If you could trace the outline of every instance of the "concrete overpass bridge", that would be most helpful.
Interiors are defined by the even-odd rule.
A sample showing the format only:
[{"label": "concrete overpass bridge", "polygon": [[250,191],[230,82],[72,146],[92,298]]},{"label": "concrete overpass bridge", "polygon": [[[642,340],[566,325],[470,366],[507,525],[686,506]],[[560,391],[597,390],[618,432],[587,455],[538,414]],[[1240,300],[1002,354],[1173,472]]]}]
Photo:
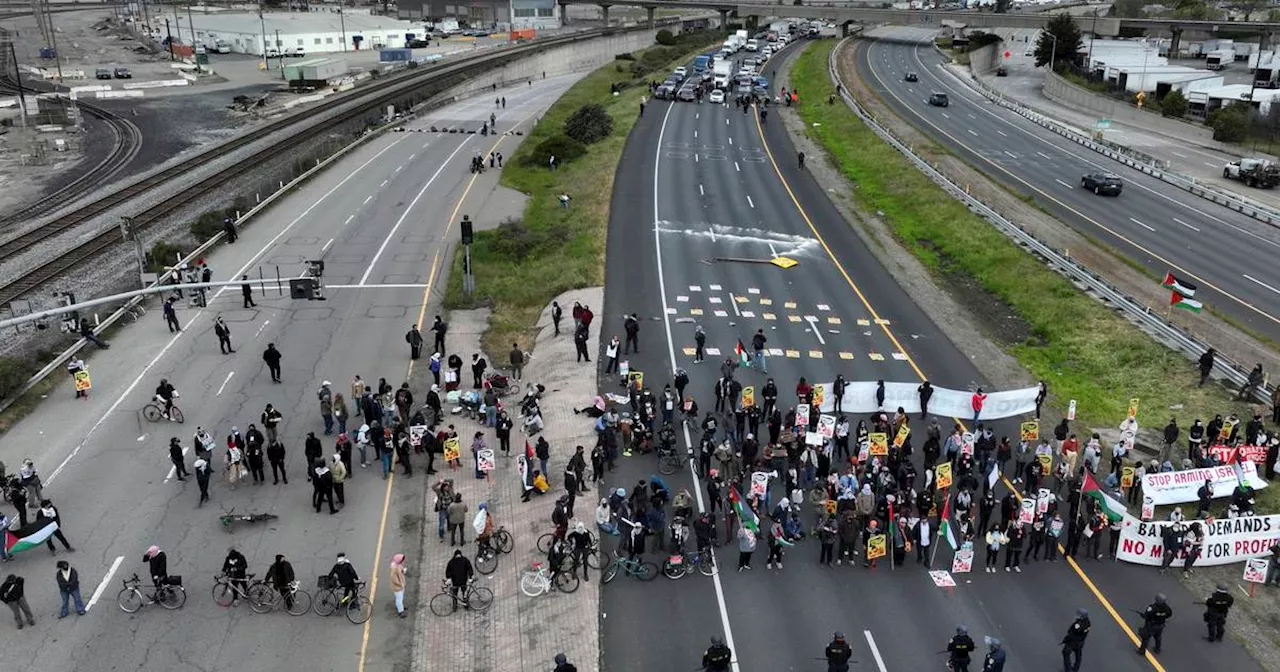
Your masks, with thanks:
[{"label": "concrete overpass bridge", "polygon": [[[558,0],[562,8],[569,4],[593,4],[601,7],[607,23],[609,6],[633,6],[647,8],[651,22],[657,8],[700,9],[718,11],[723,25],[731,15],[745,19],[751,17],[759,19],[774,16],[804,19],[833,21],[846,27],[851,23],[941,27],[951,26],[1040,29],[1055,15],[1052,11],[1002,13],[967,11],[937,11],[885,9],[883,2],[833,4],[828,6],[757,3],[723,0]],[[1261,49],[1267,49],[1272,36],[1280,32],[1280,23],[1228,21],[1222,20],[1204,21],[1172,19],[1098,17],[1090,20],[1091,30],[1095,26],[1097,35],[1114,36],[1126,28],[1171,35],[1175,48],[1184,30],[1212,34],[1227,30],[1233,32],[1261,35]]]}]

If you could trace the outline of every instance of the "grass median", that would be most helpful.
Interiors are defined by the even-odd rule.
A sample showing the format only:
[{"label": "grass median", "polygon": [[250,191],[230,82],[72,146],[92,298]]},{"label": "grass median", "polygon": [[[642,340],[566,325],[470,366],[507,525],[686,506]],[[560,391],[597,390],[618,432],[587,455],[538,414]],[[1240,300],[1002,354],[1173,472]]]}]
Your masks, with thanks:
[{"label": "grass median", "polygon": [[[1186,357],[1161,345],[1103,305],[1088,296],[938,187],[896,150],[883,141],[843,104],[813,103],[799,109],[807,134],[824,148],[844,176],[854,184],[853,197],[865,211],[880,212],[896,238],[933,273],[939,286],[986,293],[1005,307],[1009,317],[1026,325],[1020,339],[999,341],[1031,374],[1048,382],[1055,406],[1064,409],[1070,399],[1078,400],[1077,427],[1116,427],[1126,414],[1130,398],[1140,398],[1139,424],[1152,429],[1160,428],[1175,414],[1184,430],[1196,416],[1207,421],[1216,413],[1233,412],[1247,420],[1250,407],[1232,402],[1227,391],[1218,386],[1195,387],[1196,369]],[[812,101],[826,101],[834,92],[827,66],[834,40],[812,43],[796,60],[790,82]],[[1001,325],[985,324],[997,332]]]},{"label": "grass median", "polygon": [[[652,77],[661,80],[675,65],[688,63],[692,56],[718,40],[721,34],[705,31],[677,37],[673,43],[629,54],[596,70],[571,87],[546,112],[504,167],[501,183],[530,197],[519,221],[505,222],[496,229],[477,233],[471,250],[477,290],[469,297],[462,290],[462,252],[453,260],[444,302],[446,309],[492,308],[490,324],[482,339],[482,348],[493,355],[506,352],[514,341],[526,349],[533,348],[538,316],[554,297],[571,289],[603,285],[606,237],[615,172],[629,133],[637,120],[642,96],[650,96],[647,83]],[[550,170],[538,147],[563,135],[566,121],[584,105],[601,104],[612,120],[612,129],[605,138],[585,146],[585,153]],[[571,207],[563,208],[558,198],[562,192],[571,196]]]}]

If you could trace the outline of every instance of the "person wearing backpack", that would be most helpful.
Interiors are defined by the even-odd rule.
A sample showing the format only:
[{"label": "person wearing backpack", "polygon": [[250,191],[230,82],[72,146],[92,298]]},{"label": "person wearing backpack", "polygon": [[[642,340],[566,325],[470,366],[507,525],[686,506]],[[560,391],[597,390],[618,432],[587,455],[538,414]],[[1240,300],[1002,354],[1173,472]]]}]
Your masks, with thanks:
[{"label": "person wearing backpack", "polygon": [[24,590],[25,579],[11,573],[0,586],[0,601],[8,605],[12,610],[18,629],[24,629],[24,615],[26,620],[26,625],[35,626],[35,619],[25,597]]}]

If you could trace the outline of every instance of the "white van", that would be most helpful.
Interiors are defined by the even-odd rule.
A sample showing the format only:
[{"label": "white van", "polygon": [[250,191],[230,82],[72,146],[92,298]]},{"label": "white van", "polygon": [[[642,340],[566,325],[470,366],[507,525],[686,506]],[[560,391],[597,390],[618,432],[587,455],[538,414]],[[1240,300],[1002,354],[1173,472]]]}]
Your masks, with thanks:
[{"label": "white van", "polygon": [[759,47],[759,42],[755,39],[749,39],[746,43],[746,50],[750,52],[754,52],[758,51]]}]

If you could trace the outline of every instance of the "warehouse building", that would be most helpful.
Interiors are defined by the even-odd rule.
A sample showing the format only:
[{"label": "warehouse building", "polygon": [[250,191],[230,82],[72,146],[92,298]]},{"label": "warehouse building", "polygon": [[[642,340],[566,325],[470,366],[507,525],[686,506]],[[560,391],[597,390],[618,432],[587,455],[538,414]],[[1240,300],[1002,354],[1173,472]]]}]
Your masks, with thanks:
[{"label": "warehouse building", "polygon": [[197,43],[212,51],[221,43],[233,52],[256,55],[267,53],[297,56],[386,48],[404,48],[408,40],[422,37],[425,33],[422,24],[385,16],[375,16],[365,13],[326,11],[279,13],[221,13],[191,16]]},{"label": "warehouse building", "polygon": [[419,20],[433,20],[453,18],[468,26],[500,30],[532,28],[540,30],[559,28],[560,24],[556,0],[397,0],[397,13],[400,19]]}]

